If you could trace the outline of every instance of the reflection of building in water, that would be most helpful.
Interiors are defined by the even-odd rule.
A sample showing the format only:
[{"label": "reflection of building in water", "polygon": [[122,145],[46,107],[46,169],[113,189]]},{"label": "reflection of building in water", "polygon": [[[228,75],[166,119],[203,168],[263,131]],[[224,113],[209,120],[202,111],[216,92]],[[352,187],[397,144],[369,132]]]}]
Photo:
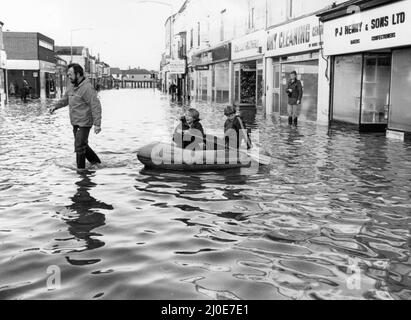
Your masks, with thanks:
[{"label": "reflection of building in water", "polygon": [[85,175],[82,180],[78,181],[76,184],[78,187],[76,194],[70,199],[74,202],[66,208],[78,214],[77,218],[67,221],[69,228],[69,232],[79,240],[83,240],[85,242],[87,250],[93,250],[101,247],[105,245],[103,242],[93,237],[97,237],[101,235],[93,232],[93,230],[105,225],[105,215],[98,211],[105,210],[113,210],[113,206],[97,200],[90,195],[89,191],[97,185],[92,183],[89,176]]}]

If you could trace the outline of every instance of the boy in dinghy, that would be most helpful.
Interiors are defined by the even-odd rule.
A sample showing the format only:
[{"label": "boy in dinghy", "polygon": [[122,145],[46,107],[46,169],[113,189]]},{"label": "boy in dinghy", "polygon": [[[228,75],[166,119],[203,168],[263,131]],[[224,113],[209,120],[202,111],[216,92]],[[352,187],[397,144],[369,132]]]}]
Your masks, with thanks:
[{"label": "boy in dinghy", "polygon": [[193,150],[198,150],[204,146],[205,138],[205,133],[202,125],[200,121],[200,114],[197,109],[190,108],[184,117],[180,118],[181,122],[174,132],[173,140],[177,145],[180,149],[185,149],[189,148]]},{"label": "boy in dinghy", "polygon": [[235,149],[239,150],[241,146],[242,141],[245,140],[247,145],[247,149],[249,150],[252,148],[252,144],[250,136],[245,124],[242,118],[237,114],[237,109],[233,106],[226,106],[224,113],[227,119],[224,125],[225,139],[225,145],[226,149]]}]

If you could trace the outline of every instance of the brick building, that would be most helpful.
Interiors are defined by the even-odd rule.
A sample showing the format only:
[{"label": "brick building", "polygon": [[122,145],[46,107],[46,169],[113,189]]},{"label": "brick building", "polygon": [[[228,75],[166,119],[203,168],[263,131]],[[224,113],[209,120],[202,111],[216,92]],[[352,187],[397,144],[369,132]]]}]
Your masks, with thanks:
[{"label": "brick building", "polygon": [[42,34],[34,32],[4,32],[4,44],[7,55],[7,68],[8,86],[13,85],[15,89],[15,95],[19,97],[20,90],[23,86],[23,80],[26,79],[32,88],[31,93],[31,98],[52,98],[56,96],[55,85],[55,78],[56,62],[54,50],[54,40]]}]

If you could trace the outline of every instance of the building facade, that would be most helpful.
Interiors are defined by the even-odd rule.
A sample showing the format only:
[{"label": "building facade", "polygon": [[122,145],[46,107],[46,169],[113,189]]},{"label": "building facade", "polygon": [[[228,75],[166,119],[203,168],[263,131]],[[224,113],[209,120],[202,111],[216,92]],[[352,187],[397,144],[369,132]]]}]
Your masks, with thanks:
[{"label": "building facade", "polygon": [[[185,57],[187,62],[186,73],[176,77],[187,80],[183,83],[187,96],[203,101],[234,104],[240,106],[254,106],[263,107],[267,114],[282,116],[286,115],[287,103],[284,87],[287,83],[289,73],[295,69],[299,72],[299,76],[305,87],[306,95],[302,108],[303,118],[313,121],[328,122],[328,101],[324,97],[328,95],[327,61],[321,58],[323,28],[317,14],[343,1],[321,0],[311,2],[300,0],[227,0],[223,1],[187,0],[166,26],[173,22],[171,27],[167,27],[166,31],[173,33],[167,37],[167,46],[171,60]],[[184,49],[184,54],[178,55],[179,51],[172,48]],[[185,35],[184,42],[181,38],[181,33]]]},{"label": "building facade", "polygon": [[6,52],[4,47],[3,36],[3,25],[4,25],[0,20],[0,106],[2,106],[7,102],[8,98],[8,94],[7,75],[7,57]]},{"label": "building facade", "polygon": [[330,57],[331,69],[330,118],[332,122],[342,122],[347,123],[363,131],[382,131],[402,139],[411,134],[411,98],[408,93],[411,88],[411,0],[385,1],[368,0],[345,3],[320,15],[321,20],[324,24],[324,54]]},{"label": "building facade", "polygon": [[52,98],[56,95],[55,88],[55,80],[56,64],[54,48],[54,40],[39,33],[19,32],[3,32],[4,42],[7,58],[7,69],[8,87],[14,87],[14,93],[17,97],[23,87],[23,80],[26,79],[29,83],[31,87],[31,98]]},{"label": "building facade", "polygon": [[83,67],[85,72],[86,76],[90,78],[91,74],[91,68],[90,57],[88,48],[81,46],[56,46],[55,51],[57,56],[62,59],[68,64],[72,63],[76,63]]}]

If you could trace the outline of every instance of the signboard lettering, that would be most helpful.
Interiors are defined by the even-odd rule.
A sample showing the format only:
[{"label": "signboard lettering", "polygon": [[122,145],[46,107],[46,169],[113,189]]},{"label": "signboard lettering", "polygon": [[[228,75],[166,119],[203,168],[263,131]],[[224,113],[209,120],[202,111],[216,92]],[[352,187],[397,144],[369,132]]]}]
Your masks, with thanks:
[{"label": "signboard lettering", "polygon": [[280,27],[274,29],[269,32],[267,40],[267,54],[271,56],[296,53],[306,51],[312,50],[319,47],[322,44],[320,39],[323,34],[323,27],[316,16],[305,18]]},{"label": "signboard lettering", "polygon": [[349,16],[325,22],[324,40],[325,44],[325,55],[332,55],[355,52],[380,49],[407,45],[411,44],[411,39],[409,35],[409,30],[411,26],[407,15],[411,14],[411,1],[401,1],[395,3],[368,10],[363,12],[358,12]]}]

